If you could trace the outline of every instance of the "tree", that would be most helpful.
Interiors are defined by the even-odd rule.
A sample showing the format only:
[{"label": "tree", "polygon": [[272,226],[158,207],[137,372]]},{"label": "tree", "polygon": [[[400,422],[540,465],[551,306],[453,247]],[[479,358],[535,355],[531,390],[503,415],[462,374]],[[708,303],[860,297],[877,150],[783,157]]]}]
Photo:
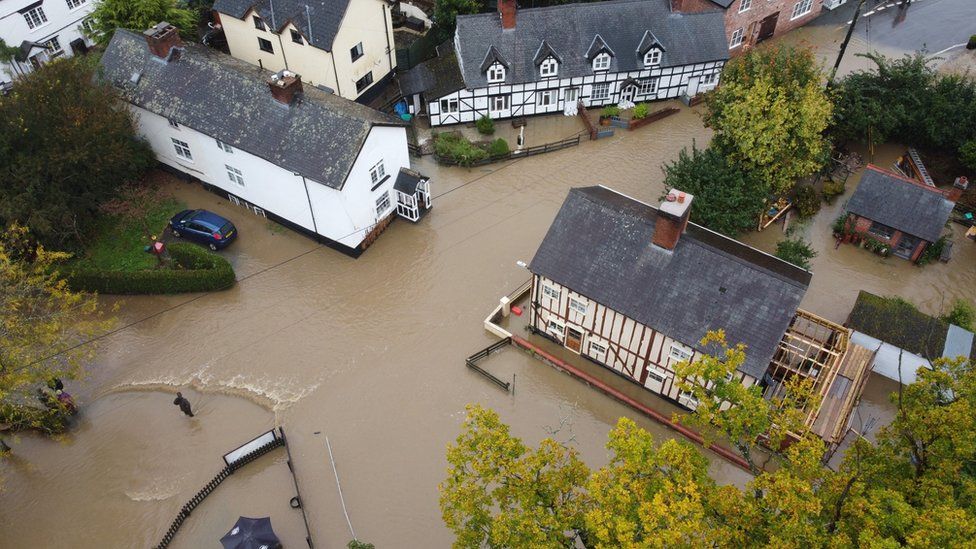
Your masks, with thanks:
[{"label": "tree", "polygon": [[150,28],[163,21],[167,22],[178,28],[184,37],[192,38],[196,35],[199,16],[197,11],[174,0],[99,0],[91,14],[93,27],[89,34],[97,43],[104,45],[108,43],[117,28],[131,29],[140,31]]},{"label": "tree", "polygon": [[954,324],[967,330],[973,331],[976,320],[976,309],[971,302],[963,299],[956,299],[953,303],[952,307],[948,313],[940,317],[946,323]]},{"label": "tree", "polygon": [[57,264],[69,257],[66,253],[49,251],[34,241],[26,228],[15,224],[0,233],[0,316],[3,320],[0,324],[0,420],[18,429],[38,428],[47,431],[57,431],[63,428],[63,410],[45,407],[36,397],[36,389],[45,387],[52,378],[74,379],[81,373],[83,362],[94,354],[93,345],[81,345],[107,328],[109,322],[101,316],[97,300],[91,295],[70,291],[57,274]]},{"label": "tree", "polygon": [[781,48],[758,48],[729,62],[722,73],[722,85],[706,96],[705,123],[716,131],[713,142],[730,162],[757,177],[779,195],[785,195],[799,178],[815,173],[824,163],[829,153],[829,144],[823,135],[832,113],[831,102],[823,88],[820,69],[811,51]]},{"label": "tree", "polygon": [[456,19],[457,15],[476,14],[482,10],[482,3],[478,0],[434,0],[433,20],[436,26],[436,31],[439,32],[443,39],[447,39],[453,36],[456,26]]},{"label": "tree", "polygon": [[809,270],[810,266],[810,260],[816,256],[817,252],[810,247],[809,243],[801,238],[783,240],[778,243],[774,255],[779,258],[795,265],[803,269]]},{"label": "tree", "polygon": [[662,168],[665,173],[665,186],[667,191],[676,189],[693,194],[691,220],[708,228],[732,237],[738,234],[755,228],[759,216],[765,207],[770,187],[759,178],[729,163],[718,150],[711,147],[701,151],[693,143],[690,155],[686,148],[680,152],[678,159]]},{"label": "tree", "polygon": [[456,442],[448,447],[447,459],[450,466],[448,477],[440,486],[440,505],[445,523],[457,535],[454,547],[574,547],[575,532],[582,530],[584,519],[583,485],[590,472],[576,451],[549,439],[543,440],[537,449],[531,449],[510,434],[507,426],[501,423],[496,413],[477,406],[468,406],[466,419]]},{"label": "tree", "polygon": [[83,59],[71,58],[52,62],[19,80],[10,95],[0,98],[0,222],[16,221],[28,227],[37,238],[50,245],[64,245],[70,238],[80,244],[101,203],[111,196],[119,185],[137,178],[155,161],[152,152],[147,144],[136,137],[134,125],[128,110],[120,107],[116,92],[108,83],[94,82],[92,66]]}]

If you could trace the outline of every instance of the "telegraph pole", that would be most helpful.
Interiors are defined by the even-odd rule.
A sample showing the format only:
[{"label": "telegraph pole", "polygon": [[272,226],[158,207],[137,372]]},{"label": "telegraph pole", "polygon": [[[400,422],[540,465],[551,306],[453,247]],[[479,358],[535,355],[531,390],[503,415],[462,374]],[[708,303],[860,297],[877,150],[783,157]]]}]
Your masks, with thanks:
[{"label": "telegraph pole", "polygon": [[832,87],[834,79],[844,56],[849,43],[852,37],[855,27],[860,16],[861,10],[866,0],[859,0],[852,19],[849,25],[848,31],[844,40],[841,45],[839,53],[828,80],[827,85],[828,90]]}]

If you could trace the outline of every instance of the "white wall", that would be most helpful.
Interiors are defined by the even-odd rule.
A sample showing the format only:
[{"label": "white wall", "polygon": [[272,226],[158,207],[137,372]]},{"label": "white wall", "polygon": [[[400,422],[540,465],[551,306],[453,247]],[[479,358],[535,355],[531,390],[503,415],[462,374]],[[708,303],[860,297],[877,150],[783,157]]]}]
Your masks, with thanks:
[{"label": "white wall", "polygon": [[[95,0],[89,0],[75,8],[69,8],[66,0],[45,0],[41,5],[48,22],[30,30],[25,17],[17,11],[33,3],[37,0],[1,0],[0,5],[0,36],[8,46],[18,47],[25,41],[41,43],[57,37],[65,56],[72,56],[70,42],[79,38],[84,39],[89,46],[93,43],[83,35],[81,27],[82,22],[94,8]],[[30,72],[32,68],[30,62],[18,63],[16,68],[10,64],[0,64],[0,82],[9,82],[22,72]]]},{"label": "white wall", "polygon": [[[312,180],[303,181],[302,177],[234,146],[232,154],[222,150],[215,139],[186,126],[172,128],[167,119],[136,106],[132,106],[139,132],[150,144],[161,162],[206,182],[309,230],[353,248],[361,242],[368,232],[357,229],[368,227],[376,221],[375,198],[385,190],[391,189],[400,166],[409,166],[405,127],[376,127],[370,133],[342,190],[335,190]],[[371,192],[369,170],[381,157],[386,161],[387,173],[391,176],[380,189]],[[187,142],[192,154],[192,162],[176,155],[171,138]],[[230,180],[226,168],[228,164],[242,172],[245,183],[243,187]],[[395,198],[391,194],[391,212],[395,205]]]},{"label": "white wall", "polygon": [[[859,345],[872,351],[877,351],[871,366],[872,371],[895,381],[900,381],[904,386],[916,382],[918,368],[931,368],[929,361],[924,358],[884,342],[860,332],[854,331],[851,338],[852,343]],[[899,361],[900,363],[901,375],[899,380]]]}]

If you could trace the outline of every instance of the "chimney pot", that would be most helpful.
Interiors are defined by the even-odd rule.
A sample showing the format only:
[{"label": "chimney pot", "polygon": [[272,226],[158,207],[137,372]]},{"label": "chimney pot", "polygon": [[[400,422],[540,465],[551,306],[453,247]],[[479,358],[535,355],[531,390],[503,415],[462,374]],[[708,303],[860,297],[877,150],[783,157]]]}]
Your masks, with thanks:
[{"label": "chimney pot", "polygon": [[497,0],[498,11],[501,17],[502,28],[506,30],[515,28],[516,24],[516,15],[517,9],[516,0]]},{"label": "chimney pot", "polygon": [[168,61],[178,59],[179,51],[183,48],[183,44],[176,27],[164,21],[143,32],[144,37],[151,53],[161,59]]},{"label": "chimney pot", "polygon": [[945,191],[945,195],[948,200],[955,202],[959,200],[964,192],[968,189],[968,178],[965,176],[961,176],[956,178],[953,184],[953,187]]},{"label": "chimney pot", "polygon": [[694,196],[678,190],[671,190],[658,209],[652,243],[657,246],[667,250],[674,250],[681,235],[685,230],[690,216],[691,206]]},{"label": "chimney pot", "polygon": [[286,105],[291,105],[294,101],[296,97],[302,93],[303,89],[301,81],[301,76],[291,71],[283,70],[270,75],[268,82],[271,93],[274,99]]}]

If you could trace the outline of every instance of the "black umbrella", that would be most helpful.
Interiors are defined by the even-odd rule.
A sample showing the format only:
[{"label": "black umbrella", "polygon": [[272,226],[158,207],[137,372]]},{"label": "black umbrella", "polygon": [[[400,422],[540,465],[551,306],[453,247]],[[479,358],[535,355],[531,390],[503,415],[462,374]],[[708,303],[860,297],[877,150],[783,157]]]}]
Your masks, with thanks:
[{"label": "black umbrella", "polygon": [[220,540],[224,549],[281,549],[281,543],[273,530],[270,517],[256,518],[240,517],[233,528],[224,536]]}]

